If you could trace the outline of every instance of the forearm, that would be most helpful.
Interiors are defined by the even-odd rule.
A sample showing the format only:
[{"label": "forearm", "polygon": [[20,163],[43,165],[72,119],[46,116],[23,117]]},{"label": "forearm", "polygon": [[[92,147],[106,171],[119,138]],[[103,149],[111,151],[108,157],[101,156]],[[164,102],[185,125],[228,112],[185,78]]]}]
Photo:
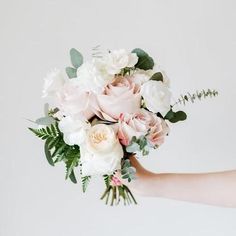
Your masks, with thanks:
[{"label": "forearm", "polygon": [[143,179],[139,183],[137,188],[137,192],[143,195],[161,197],[185,201],[202,203],[214,205],[218,205],[228,207],[236,207],[236,171],[228,171],[224,172],[213,173],[193,174],[154,174],[150,172],[146,173],[141,178]]}]

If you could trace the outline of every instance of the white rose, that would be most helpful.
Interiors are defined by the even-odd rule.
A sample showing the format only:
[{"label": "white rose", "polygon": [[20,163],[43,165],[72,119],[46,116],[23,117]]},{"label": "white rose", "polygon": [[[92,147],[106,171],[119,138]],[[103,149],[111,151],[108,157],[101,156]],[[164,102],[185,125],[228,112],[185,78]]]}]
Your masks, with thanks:
[{"label": "white rose", "polygon": [[167,85],[160,81],[149,80],[149,81],[143,84],[141,88],[141,94],[144,100],[145,104],[149,111],[156,113],[160,112],[164,117],[169,110],[170,110],[171,94],[171,93],[168,88]]},{"label": "white rose", "polygon": [[63,133],[63,137],[66,144],[71,145],[79,145],[84,142],[86,135],[86,133],[90,127],[90,124],[86,122],[81,120],[75,119],[69,116],[63,118],[62,119],[59,123],[59,128],[62,133]]},{"label": "white rose", "polygon": [[60,70],[56,69],[55,69],[49,73],[44,80],[44,86],[42,94],[42,97],[47,98],[47,97],[51,97],[55,96],[55,95],[60,88],[64,85],[65,81],[64,75],[63,74]]},{"label": "white rose", "polygon": [[132,81],[137,84],[141,85],[149,80],[153,74],[153,70],[147,70],[147,71],[140,69],[136,69],[133,74],[129,76]]},{"label": "white rose", "polygon": [[107,74],[106,73],[104,69],[103,71],[101,67],[99,64],[97,59],[95,59],[91,62],[86,62],[79,67],[77,71],[77,75],[79,83],[82,88],[87,91],[92,91],[95,93],[102,93],[103,90],[106,85],[111,81],[112,77]]},{"label": "white rose", "polygon": [[80,158],[82,166],[82,176],[101,174],[99,175],[108,174],[112,174],[113,171],[120,168],[121,159],[123,156],[123,150],[121,144],[120,144],[112,127],[108,125],[102,124],[98,124],[91,127],[87,134],[87,137],[84,143],[80,146],[80,150],[81,158]]},{"label": "white rose", "polygon": [[138,62],[138,58],[136,54],[137,53],[130,53],[123,49],[119,49],[121,50],[116,50],[112,51],[104,56],[102,60],[103,60],[103,62],[106,67],[107,73],[113,75],[120,73],[121,69],[125,68],[126,67],[132,67]]}]

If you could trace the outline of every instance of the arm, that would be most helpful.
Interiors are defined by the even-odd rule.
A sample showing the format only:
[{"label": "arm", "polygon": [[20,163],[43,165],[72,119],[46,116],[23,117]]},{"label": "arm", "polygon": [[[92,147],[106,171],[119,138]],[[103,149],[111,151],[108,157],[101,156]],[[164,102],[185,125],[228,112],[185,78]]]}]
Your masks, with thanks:
[{"label": "arm", "polygon": [[146,196],[160,197],[174,199],[184,201],[195,202],[213,205],[228,207],[236,207],[236,171],[230,171],[210,173],[190,174],[159,174],[153,173],[143,168],[134,156],[130,158],[132,165],[137,169],[137,179],[128,183],[126,182],[130,189],[139,194]]}]

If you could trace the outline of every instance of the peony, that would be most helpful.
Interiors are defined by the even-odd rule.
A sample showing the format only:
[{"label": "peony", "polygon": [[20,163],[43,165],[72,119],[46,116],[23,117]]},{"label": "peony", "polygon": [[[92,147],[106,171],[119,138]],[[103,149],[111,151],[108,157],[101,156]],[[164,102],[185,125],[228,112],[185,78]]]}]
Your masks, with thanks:
[{"label": "peony", "polygon": [[80,158],[82,166],[82,175],[84,176],[98,174],[112,174],[115,170],[120,168],[120,163],[123,156],[123,150],[121,145],[112,127],[108,125],[102,124],[93,125],[89,130],[85,141],[80,147],[81,158]]},{"label": "peony", "polygon": [[63,73],[59,70],[58,69],[54,69],[51,73],[48,74],[44,80],[44,86],[42,94],[43,99],[44,98],[49,98],[54,97],[58,90],[64,85],[65,81]]},{"label": "peony", "polygon": [[95,114],[92,112],[93,100],[93,94],[83,89],[80,84],[79,79],[75,78],[67,81],[61,89],[57,94],[57,106],[60,110],[65,116],[71,116],[76,117],[82,119],[89,119]]},{"label": "peony", "polygon": [[121,69],[128,67],[133,67],[138,61],[138,57],[136,53],[130,53],[123,49],[119,49],[121,50],[116,50],[112,51],[104,56],[102,60],[104,65],[105,65],[107,73],[113,75],[120,73]]},{"label": "peony", "polygon": [[66,144],[71,145],[79,145],[83,143],[85,139],[87,130],[90,128],[90,124],[84,121],[78,119],[74,119],[70,116],[69,116],[62,118],[60,122],[59,123],[59,128],[60,130],[63,134],[63,138]]},{"label": "peony", "polygon": [[150,112],[158,113],[158,112],[165,116],[166,114],[170,109],[171,93],[168,88],[167,85],[160,81],[149,80],[149,81],[143,84],[141,88],[141,94],[144,100],[145,105]]},{"label": "peony", "polygon": [[118,128],[118,139],[119,137],[121,143],[126,146],[129,145],[129,144],[131,140],[134,136],[138,138],[141,136],[146,135],[147,139],[152,146],[157,147],[161,145],[164,141],[165,136],[169,133],[169,129],[166,123],[162,118],[158,117],[154,114],[144,109],[141,109],[140,111],[134,114],[123,114],[120,116]]},{"label": "peony", "polygon": [[141,101],[140,86],[131,81],[129,78],[125,77],[117,77],[112,83],[108,84],[105,88],[104,94],[98,95],[97,98],[98,105],[97,112],[98,116],[104,119],[111,121],[116,121],[119,117],[121,113],[133,113],[139,110],[140,109]]}]

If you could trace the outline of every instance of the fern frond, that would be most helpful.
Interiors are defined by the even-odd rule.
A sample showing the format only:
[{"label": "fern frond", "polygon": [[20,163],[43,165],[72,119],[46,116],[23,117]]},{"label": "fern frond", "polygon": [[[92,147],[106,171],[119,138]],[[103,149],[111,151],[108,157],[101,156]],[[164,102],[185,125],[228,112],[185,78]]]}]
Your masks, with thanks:
[{"label": "fern frond", "polygon": [[46,127],[47,128],[43,128],[37,129],[29,128],[29,130],[33,132],[35,135],[43,140],[47,139],[48,138],[54,138],[60,135],[60,131],[58,127],[57,123]]},{"label": "fern frond", "polygon": [[172,107],[178,104],[184,105],[188,102],[194,103],[196,99],[197,100],[201,100],[202,98],[206,99],[204,98],[211,97],[216,97],[218,95],[218,91],[209,89],[205,90],[204,89],[199,92],[200,91],[195,91],[197,92],[190,94],[192,93],[188,93],[184,95],[181,95],[180,98],[178,98],[176,102]]},{"label": "fern frond", "polygon": [[109,187],[110,186],[111,178],[113,176],[107,175],[105,175],[103,176],[106,187]]},{"label": "fern frond", "polygon": [[86,192],[88,185],[91,179],[91,176],[83,176],[82,178],[81,176],[82,185],[82,189],[84,193]]}]

